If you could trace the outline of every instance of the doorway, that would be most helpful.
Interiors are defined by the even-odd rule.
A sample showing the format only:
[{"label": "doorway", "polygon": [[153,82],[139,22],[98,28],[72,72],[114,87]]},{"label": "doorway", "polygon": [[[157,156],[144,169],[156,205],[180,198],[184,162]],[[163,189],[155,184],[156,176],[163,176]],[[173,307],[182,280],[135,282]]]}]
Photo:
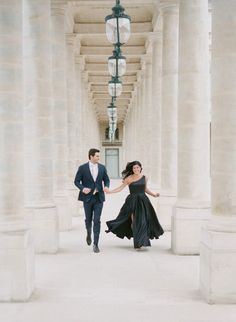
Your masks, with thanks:
[{"label": "doorway", "polygon": [[109,149],[105,149],[105,161],[108,174],[110,178],[119,178],[119,149],[117,148],[113,148]]}]

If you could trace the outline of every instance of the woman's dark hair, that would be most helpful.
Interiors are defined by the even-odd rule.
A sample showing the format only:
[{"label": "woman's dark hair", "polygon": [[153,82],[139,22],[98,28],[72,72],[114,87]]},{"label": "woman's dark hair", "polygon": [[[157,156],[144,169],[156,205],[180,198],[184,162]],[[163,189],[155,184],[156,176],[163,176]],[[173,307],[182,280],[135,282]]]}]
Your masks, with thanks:
[{"label": "woman's dark hair", "polygon": [[92,155],[93,158],[98,151],[99,154],[100,150],[93,148],[91,148],[88,153],[89,160]]},{"label": "woman's dark hair", "polygon": [[122,176],[123,180],[134,173],[133,170],[133,166],[136,165],[140,166],[141,168],[141,172],[142,170],[142,166],[140,162],[138,161],[131,161],[133,162],[128,162],[125,169],[123,170],[121,174],[122,174]]}]

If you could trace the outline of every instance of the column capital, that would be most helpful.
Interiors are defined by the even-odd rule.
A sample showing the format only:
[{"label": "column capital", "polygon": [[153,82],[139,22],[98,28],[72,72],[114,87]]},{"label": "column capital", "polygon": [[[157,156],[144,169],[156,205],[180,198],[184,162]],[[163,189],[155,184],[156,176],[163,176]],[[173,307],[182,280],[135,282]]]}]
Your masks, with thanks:
[{"label": "column capital", "polygon": [[74,46],[76,42],[77,35],[74,33],[67,33],[66,36],[66,44],[69,45]]},{"label": "column capital", "polygon": [[134,99],[137,95],[137,84],[136,82],[136,86],[135,86],[133,91],[132,94],[132,98]]},{"label": "column capital", "polygon": [[65,16],[66,12],[67,1],[63,0],[62,1],[56,0],[52,0],[51,5],[51,15],[54,16]]},{"label": "column capital", "polygon": [[80,65],[81,72],[82,71],[84,71],[85,67],[85,60],[84,56],[80,55],[81,54],[76,54],[75,57],[75,63],[79,65]]},{"label": "column capital", "polygon": [[141,59],[141,69],[144,71],[147,67],[147,65],[151,64],[151,56],[152,58],[151,54],[150,54],[143,56]]},{"label": "column capital", "polygon": [[147,55],[150,55],[152,51],[152,42],[150,38],[148,37],[145,43],[145,47]]},{"label": "column capital", "polygon": [[140,84],[144,73],[143,70],[139,70],[137,73],[137,86],[141,85]]},{"label": "column capital", "polygon": [[176,14],[178,13],[179,5],[179,0],[161,0],[160,3],[160,8],[162,12],[163,14],[163,12],[167,12],[172,14]]},{"label": "column capital", "polygon": [[82,72],[82,78],[86,83],[88,80],[88,72],[84,70]]},{"label": "column capital", "polygon": [[78,54],[80,54],[81,44],[80,40],[77,34],[76,36],[74,45],[76,54],[80,55]]},{"label": "column capital", "polygon": [[141,71],[144,71],[146,68],[146,56],[143,56],[140,61],[141,63]]},{"label": "column capital", "polygon": [[156,43],[157,41],[162,39],[162,31],[157,31],[149,33],[148,37],[150,41],[151,43],[152,41],[152,44]]}]

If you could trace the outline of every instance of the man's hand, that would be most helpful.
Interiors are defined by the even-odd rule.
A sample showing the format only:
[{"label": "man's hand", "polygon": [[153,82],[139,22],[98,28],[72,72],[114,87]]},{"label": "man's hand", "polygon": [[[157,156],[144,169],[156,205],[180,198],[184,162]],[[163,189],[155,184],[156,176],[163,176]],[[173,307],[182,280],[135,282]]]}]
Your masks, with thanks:
[{"label": "man's hand", "polygon": [[159,197],[160,195],[160,193],[156,192],[158,193],[155,193],[154,197]]},{"label": "man's hand", "polygon": [[109,193],[109,188],[108,187],[104,187],[103,191],[106,193]]},{"label": "man's hand", "polygon": [[87,194],[92,190],[89,188],[83,188],[82,192],[85,194]]}]

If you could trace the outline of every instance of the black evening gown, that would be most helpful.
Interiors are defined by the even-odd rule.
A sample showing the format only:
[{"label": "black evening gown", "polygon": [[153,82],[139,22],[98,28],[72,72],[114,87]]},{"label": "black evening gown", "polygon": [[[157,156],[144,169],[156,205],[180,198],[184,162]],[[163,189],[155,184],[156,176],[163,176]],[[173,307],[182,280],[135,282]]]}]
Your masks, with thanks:
[{"label": "black evening gown", "polygon": [[[145,176],[142,176],[140,179],[130,184],[129,187],[130,193],[127,197],[124,204],[121,209],[116,219],[112,220],[106,222],[109,229],[105,231],[114,233],[117,237],[122,238],[126,237],[129,239],[133,237],[134,244],[134,248],[139,248],[143,246],[151,246],[150,239],[159,238],[164,232],[159,222],[155,211],[149,199],[145,193]],[[133,222],[132,224],[131,216],[133,214]]]}]

